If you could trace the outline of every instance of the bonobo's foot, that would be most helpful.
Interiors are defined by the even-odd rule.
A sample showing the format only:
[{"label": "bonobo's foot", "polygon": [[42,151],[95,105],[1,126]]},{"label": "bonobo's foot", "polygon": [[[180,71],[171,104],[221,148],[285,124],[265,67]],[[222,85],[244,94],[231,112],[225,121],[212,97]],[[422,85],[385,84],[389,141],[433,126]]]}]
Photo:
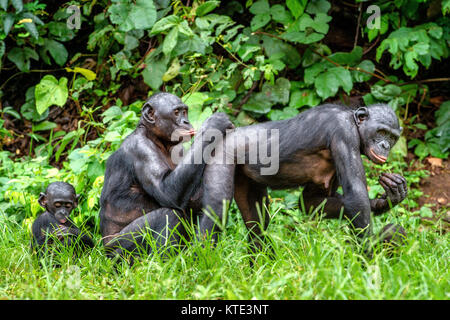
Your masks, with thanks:
[{"label": "bonobo's foot", "polygon": [[398,174],[392,173],[382,173],[379,178],[379,182],[384,189],[386,193],[383,198],[388,198],[393,206],[397,205],[399,203],[405,199],[407,195],[407,184],[406,179],[402,176]]},{"label": "bonobo's foot", "polygon": [[381,231],[379,235],[379,238],[382,243],[387,244],[394,247],[403,245],[406,243],[406,239],[407,235],[406,232],[402,226],[391,224],[387,224]]}]

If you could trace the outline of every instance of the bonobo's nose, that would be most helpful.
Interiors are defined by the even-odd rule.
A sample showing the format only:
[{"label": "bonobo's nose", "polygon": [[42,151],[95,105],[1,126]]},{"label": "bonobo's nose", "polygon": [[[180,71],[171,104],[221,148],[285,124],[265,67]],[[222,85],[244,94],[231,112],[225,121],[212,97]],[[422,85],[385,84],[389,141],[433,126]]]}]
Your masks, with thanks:
[{"label": "bonobo's nose", "polygon": [[380,144],[381,147],[386,150],[390,149],[390,146],[388,142],[386,141],[382,141]]}]

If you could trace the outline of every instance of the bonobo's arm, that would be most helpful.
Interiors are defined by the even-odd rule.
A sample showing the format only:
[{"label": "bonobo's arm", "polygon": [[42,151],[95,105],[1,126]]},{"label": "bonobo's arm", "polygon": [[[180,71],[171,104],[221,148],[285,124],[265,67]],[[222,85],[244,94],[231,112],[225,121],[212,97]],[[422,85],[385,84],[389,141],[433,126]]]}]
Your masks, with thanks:
[{"label": "bonobo's arm", "polygon": [[382,196],[376,199],[370,200],[371,208],[375,215],[378,215],[384,213],[390,209],[391,207],[395,206],[406,198],[407,194],[407,183],[405,178],[398,174],[390,173],[383,173],[379,179],[380,185],[384,188],[385,192]]},{"label": "bonobo's arm", "polygon": [[350,219],[353,226],[357,229],[364,230],[363,235],[372,235],[372,229],[370,221],[371,208],[367,190],[365,173],[361,158],[359,144],[359,136],[357,132],[353,132],[347,128],[337,128],[334,132],[330,145],[330,149],[334,160],[337,173],[338,180],[343,189],[344,194],[342,200],[344,207],[344,214]]},{"label": "bonobo's arm", "polygon": [[139,145],[134,153],[135,157],[134,161],[136,174],[137,178],[146,192],[152,197],[163,207],[185,210],[189,200],[197,190],[200,184],[205,166],[205,159],[203,159],[203,150],[212,142],[203,134],[204,130],[217,128],[223,134],[227,128],[233,126],[225,115],[215,114],[207,120],[199,134],[195,136],[194,141],[190,149],[174,170],[170,169],[163,158],[162,154],[153,143],[147,140],[140,142],[144,145]]}]

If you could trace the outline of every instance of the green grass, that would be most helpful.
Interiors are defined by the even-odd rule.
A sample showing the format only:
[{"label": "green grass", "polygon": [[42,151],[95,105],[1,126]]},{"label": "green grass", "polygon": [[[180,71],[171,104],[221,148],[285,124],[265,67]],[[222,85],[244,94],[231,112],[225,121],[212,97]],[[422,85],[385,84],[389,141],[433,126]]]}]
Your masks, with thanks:
[{"label": "green grass", "polygon": [[[267,233],[272,242],[275,255],[272,259],[267,254],[267,247],[255,257],[256,263],[251,268],[246,239],[248,233],[233,205],[227,227],[215,249],[196,242],[190,244],[185,250],[164,260],[158,255],[144,257],[131,268],[121,263],[116,270],[110,260],[104,256],[102,244],[76,260],[65,258],[61,267],[56,268],[47,263],[40,266],[35,256],[31,255],[29,248],[30,235],[25,228],[10,221],[3,221],[0,227],[0,299],[254,299],[450,299],[450,269],[448,265],[450,248],[449,235],[440,233],[436,227],[423,227],[416,216],[399,215],[395,208],[387,215],[375,219],[374,223],[376,232],[388,222],[401,224],[408,233],[408,243],[391,258],[385,250],[378,250],[370,261],[358,252],[358,248],[349,232],[346,222],[314,219],[300,213],[296,210],[290,210],[275,202],[272,209],[273,218]],[[99,242],[99,234],[94,236]]]}]

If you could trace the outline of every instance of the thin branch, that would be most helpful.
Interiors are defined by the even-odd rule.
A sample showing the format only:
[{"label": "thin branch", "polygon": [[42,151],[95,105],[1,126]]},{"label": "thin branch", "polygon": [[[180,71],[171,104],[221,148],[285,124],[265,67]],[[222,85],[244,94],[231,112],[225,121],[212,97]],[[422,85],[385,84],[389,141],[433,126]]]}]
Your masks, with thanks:
[{"label": "thin branch", "polygon": [[[384,82],[391,83],[392,81],[383,77],[373,73],[357,67],[346,66],[347,69],[361,72],[365,73],[384,81]],[[324,59],[333,64],[339,67],[345,67],[332,60],[318,52],[314,50],[312,50],[314,53],[320,56]]]},{"label": "thin branch", "polygon": [[360,3],[358,8],[359,12],[358,18],[357,20],[356,33],[354,41],[354,49],[356,46],[358,41],[359,33],[360,26],[362,14],[362,4],[364,3]]}]

